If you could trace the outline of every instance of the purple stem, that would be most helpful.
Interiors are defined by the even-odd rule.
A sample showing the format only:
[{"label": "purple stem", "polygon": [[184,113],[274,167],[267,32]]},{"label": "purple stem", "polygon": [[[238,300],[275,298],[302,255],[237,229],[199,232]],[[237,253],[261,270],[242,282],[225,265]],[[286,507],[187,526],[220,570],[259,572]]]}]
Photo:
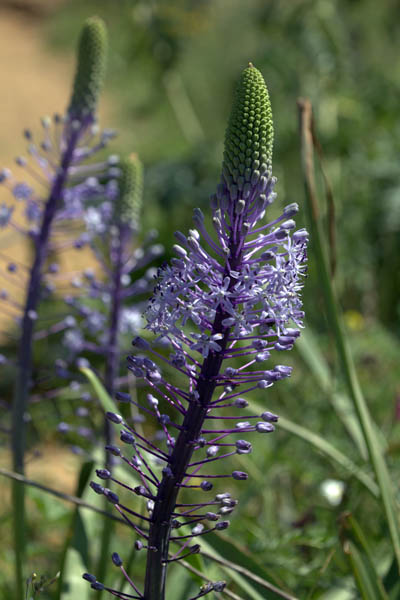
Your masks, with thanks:
[{"label": "purple stem", "polygon": [[[107,347],[105,370],[105,387],[110,397],[113,398],[115,394],[116,381],[119,371],[118,332],[121,315],[122,301],[122,290],[121,279],[123,266],[124,248],[129,233],[123,225],[119,227],[118,238],[118,242],[113,259],[112,288],[111,295],[111,306],[109,332]],[[107,445],[112,444],[113,436],[113,428],[111,422],[105,418],[105,441]],[[106,451],[106,468],[110,468],[110,454]]]},{"label": "purple stem", "polygon": [[[40,298],[40,291],[42,276],[42,268],[47,256],[50,235],[51,229],[68,175],[68,169],[72,161],[73,154],[82,132],[92,121],[91,115],[81,122],[79,129],[69,129],[67,144],[61,160],[61,164],[53,183],[45,207],[40,230],[35,240],[34,251],[34,258],[30,273],[21,327],[21,334],[18,353],[18,368],[12,412],[12,439],[13,471],[24,475],[24,458],[26,442],[26,426],[24,418],[28,403],[32,366],[32,356],[34,317]],[[17,597],[22,598],[22,576],[25,533],[24,488],[18,481],[13,486],[14,522],[14,531],[16,554],[16,571],[18,583]]]}]

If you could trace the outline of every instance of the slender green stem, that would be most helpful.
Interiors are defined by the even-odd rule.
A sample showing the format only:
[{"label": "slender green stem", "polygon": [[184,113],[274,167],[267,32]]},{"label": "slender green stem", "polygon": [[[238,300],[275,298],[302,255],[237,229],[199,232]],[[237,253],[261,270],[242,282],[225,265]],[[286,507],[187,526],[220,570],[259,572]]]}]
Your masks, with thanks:
[{"label": "slender green stem", "polygon": [[81,508],[85,508],[98,513],[114,521],[128,526],[126,522],[121,518],[114,515],[84,501],[78,497],[70,495],[55,489],[51,488],[17,473],[0,467],[0,474],[21,484],[22,485],[26,485],[37,488],[46,493],[48,493],[60,499],[74,504]]},{"label": "slender green stem", "polygon": [[393,487],[381,447],[374,430],[374,424],[372,420],[360,386],[353,361],[344,331],[337,301],[330,276],[323,244],[314,173],[312,108],[309,100],[298,100],[299,110],[302,160],[306,197],[306,204],[309,216],[312,244],[316,259],[322,289],[324,296],[328,321],[334,336],[344,378],[361,426],[367,447],[369,456],[379,488],[395,556],[400,570],[400,529]]},{"label": "slender green stem", "polygon": [[[177,564],[194,574],[206,581],[211,583],[211,580],[206,577],[205,577],[203,573],[192,566],[184,560],[180,560]],[[225,595],[233,600],[245,600],[241,597],[226,589],[225,588],[221,594]]]},{"label": "slender green stem", "polygon": [[282,598],[286,600],[298,600],[295,596],[282,590],[278,588],[274,585],[264,579],[253,573],[244,567],[230,561],[226,560],[221,557],[209,552],[202,550],[201,555],[210,559],[214,562],[224,567],[240,574],[246,577],[272,592],[273,592]]}]

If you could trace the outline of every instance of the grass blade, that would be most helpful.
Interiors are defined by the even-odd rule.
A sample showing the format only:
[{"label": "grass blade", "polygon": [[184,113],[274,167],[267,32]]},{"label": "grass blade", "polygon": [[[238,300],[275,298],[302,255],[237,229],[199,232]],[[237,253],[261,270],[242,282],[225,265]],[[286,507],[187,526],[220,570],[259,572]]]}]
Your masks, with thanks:
[{"label": "grass blade", "polygon": [[380,491],[382,504],[389,530],[391,542],[400,573],[400,529],[393,487],[381,447],[374,430],[375,425],[372,420],[359,383],[353,361],[344,331],[338,306],[328,268],[325,250],[323,245],[314,174],[312,109],[309,100],[299,100],[298,104],[300,121],[301,147],[307,209],[309,216],[312,244],[316,258],[321,286],[324,297],[327,317],[329,325],[334,337],[343,375],[363,433],[371,464],[373,468]]},{"label": "grass blade", "polygon": [[108,393],[100,380],[96,375],[92,369],[88,368],[81,368],[80,370],[87,378],[100,402],[104,412],[108,411],[113,412],[116,410],[116,406],[113,400]]},{"label": "grass blade", "polygon": [[[359,467],[355,463],[326,440],[314,432],[304,427],[293,422],[285,417],[279,416],[278,426],[304,440],[326,456],[335,463],[339,465],[347,471],[361,483],[375,498],[379,498],[380,494],[379,488],[373,479]],[[261,414],[263,410],[261,406],[249,399],[249,408]]]},{"label": "grass blade", "polygon": [[[62,554],[58,587],[57,600],[63,598],[67,599],[71,592],[87,595],[85,589],[89,586],[84,587],[81,583],[81,577],[77,581],[71,584],[70,579],[75,579],[74,569],[78,568],[90,571],[88,541],[84,522],[80,514],[78,505],[76,506],[73,513],[71,521],[65,541]],[[76,493],[76,498],[81,498],[91,477],[94,466],[93,461],[88,461],[83,464],[80,471]],[[76,572],[81,575],[82,570]],[[67,590],[66,594],[64,594],[65,587]]]},{"label": "grass blade", "polygon": [[343,549],[349,560],[358,586],[360,591],[364,590],[365,598],[372,598],[376,600],[389,600],[381,579],[375,567],[375,563],[366,538],[360,526],[351,513],[345,513],[342,517],[342,525],[341,534]]},{"label": "grass blade", "polygon": [[[278,588],[263,576],[257,575],[255,571],[264,570],[259,565],[236,544],[222,536],[215,536],[211,533],[206,542],[203,538],[201,545],[202,545],[201,555],[220,565],[246,594],[246,598],[257,600],[275,600],[279,599],[292,600],[297,600],[296,597],[285,591]],[[240,559],[246,564],[250,563],[251,571],[245,567],[225,558],[226,555],[235,557],[235,560]],[[216,549],[213,545],[218,545],[223,554]],[[208,540],[213,540],[212,544]]]},{"label": "grass blade", "polygon": [[296,343],[296,347],[303,360],[307,364],[321,388],[326,393],[331,404],[359,451],[360,455],[364,460],[368,460],[368,453],[363,434],[353,407],[349,399],[346,395],[335,392],[335,384],[328,365],[323,356],[323,354],[318,345],[316,338],[312,333],[308,325]]}]

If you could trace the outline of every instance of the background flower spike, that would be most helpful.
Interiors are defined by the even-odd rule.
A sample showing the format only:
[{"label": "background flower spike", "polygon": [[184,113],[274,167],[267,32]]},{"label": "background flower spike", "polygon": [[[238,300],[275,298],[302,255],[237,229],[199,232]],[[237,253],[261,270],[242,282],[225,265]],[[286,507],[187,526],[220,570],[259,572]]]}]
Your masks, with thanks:
[{"label": "background flower spike", "polygon": [[118,166],[120,170],[119,183],[119,193],[116,201],[114,205],[114,220],[117,225],[126,225],[131,229],[135,231],[139,230],[140,213],[143,195],[143,165],[136,153],[132,153],[130,156],[121,160]]},{"label": "background flower spike", "polygon": [[102,89],[105,75],[108,43],[106,27],[103,21],[97,17],[90,17],[86,22],[82,30],[79,41],[78,50],[78,59],[71,100],[68,111],[71,118],[79,118],[89,114],[94,114],[96,110],[98,99]]}]

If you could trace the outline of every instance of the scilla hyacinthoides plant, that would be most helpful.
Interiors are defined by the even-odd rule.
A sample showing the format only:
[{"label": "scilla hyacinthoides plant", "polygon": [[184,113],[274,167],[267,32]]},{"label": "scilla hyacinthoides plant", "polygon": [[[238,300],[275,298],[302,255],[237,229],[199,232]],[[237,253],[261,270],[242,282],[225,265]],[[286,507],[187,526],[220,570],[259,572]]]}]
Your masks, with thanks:
[{"label": "scilla hyacinthoides plant", "polygon": [[[22,311],[20,338],[15,392],[12,415],[12,446],[14,471],[24,474],[25,432],[25,417],[29,395],[32,365],[32,345],[36,318],[47,266],[46,261],[49,252],[57,249],[57,241],[52,245],[52,233],[59,227],[62,220],[71,220],[78,216],[83,201],[92,190],[92,182],[87,182],[87,171],[80,165],[106,143],[107,133],[97,141],[95,125],[97,100],[102,87],[105,67],[107,41],[105,27],[101,20],[94,18],[88,20],[83,28],[79,44],[77,69],[71,99],[65,117],[55,116],[55,130],[51,132],[49,119],[44,119],[45,137],[39,148],[33,143],[31,132],[25,131],[25,137],[30,141],[29,152],[41,172],[36,171],[23,157],[16,162],[47,187],[46,197],[36,196],[27,184],[14,182],[11,174],[3,171],[2,178],[11,188],[15,197],[26,201],[30,217],[35,226],[28,231],[33,251],[33,262],[27,273],[26,296],[21,307]],[[17,583],[16,598],[22,598],[22,573],[24,542],[24,486],[14,481],[13,496],[15,523],[16,565]],[[9,222],[13,227],[11,210],[2,206],[2,224]],[[11,273],[17,267],[11,263],[8,268]]]},{"label": "scilla hyacinthoides plant", "polygon": [[[150,233],[142,246],[138,245],[143,188],[143,166],[137,154],[116,160],[115,172],[117,188],[113,202],[107,202],[108,210],[98,206],[90,206],[86,215],[88,228],[84,233],[86,239],[90,238],[90,245],[98,266],[97,272],[89,268],[79,277],[75,278],[73,284],[78,293],[64,298],[74,316],[70,319],[71,325],[64,334],[63,345],[68,349],[69,364],[85,365],[87,358],[100,357],[104,365],[103,381],[108,394],[113,398],[120,385],[121,366],[120,348],[125,337],[137,334],[142,325],[143,300],[140,304],[140,295],[150,292],[154,269],[148,269],[141,278],[137,276],[163,251],[162,245],[154,243],[155,231]],[[63,433],[75,432],[93,441],[92,451],[99,446],[110,446],[113,441],[113,427],[109,420],[105,419],[103,432],[96,431],[93,427],[72,426],[64,422],[60,423],[59,430]],[[111,520],[105,518],[102,538],[98,571],[104,575],[108,561],[108,550],[111,534]],[[112,473],[113,456],[106,450],[104,465]],[[84,405],[78,408],[78,416],[87,417],[88,411]],[[70,377],[77,374],[64,369],[66,375]],[[126,305],[128,297],[130,301],[129,309]],[[105,501],[107,510],[110,505]]]},{"label": "scilla hyacinthoides plant", "polygon": [[[107,588],[91,574],[84,575],[95,590],[108,589],[115,597],[165,600],[167,565],[201,549],[195,540],[211,531],[223,530],[230,525],[224,516],[232,512],[236,504],[228,492],[220,492],[212,499],[207,495],[222,478],[247,480],[247,473],[237,470],[223,474],[213,474],[208,471],[215,462],[232,455],[251,453],[252,447],[244,434],[272,432],[278,417],[267,410],[260,415],[236,416],[236,409],[244,409],[248,403],[243,396],[257,389],[266,390],[276,382],[289,376],[292,368],[274,363],[273,355],[292,348],[303,319],[300,296],[306,260],[307,232],[296,230],[292,216],[299,210],[296,204],[287,205],[280,217],[266,223],[263,218],[275,197],[272,164],[273,126],[268,92],[261,73],[250,63],[240,78],[226,134],[221,181],[211,201],[214,236],[207,231],[203,214],[198,208],[194,214],[195,228],[186,236],[177,231],[176,259],[159,271],[157,284],[145,314],[148,328],[169,345],[171,354],[167,359],[140,336],[133,341],[139,353],[128,358],[129,369],[149,385],[148,406],[142,410],[155,418],[162,428],[163,439],[147,437],[118,414],[108,413],[109,420],[121,426],[120,439],[128,448],[127,454],[114,445],[107,449],[129,464],[142,481],[133,489],[112,477],[115,482],[147,500],[148,515],[140,515],[121,503],[116,493],[93,481],[91,485],[95,492],[105,495],[143,540],[137,540],[136,548],[147,548],[147,563],[143,594],[126,573],[120,556],[115,553],[111,559],[126,576],[134,591],[132,595]],[[223,589],[224,582],[204,585],[195,598]],[[176,379],[169,379],[152,359],[166,362],[166,370],[175,369]],[[198,494],[190,503],[182,502],[178,495],[189,488]],[[108,480],[111,473],[99,469],[98,478]],[[237,367],[237,358],[244,360],[244,365]],[[139,526],[133,522],[135,516],[142,520]],[[170,554],[170,544],[178,547]],[[193,526],[189,534],[186,526]]]},{"label": "scilla hyacinthoides plant", "polygon": [[[112,157],[118,166],[112,168],[116,186],[115,195],[112,202],[100,200],[100,204],[90,206],[83,217],[88,225],[80,239],[91,247],[95,268],[85,269],[71,280],[71,288],[74,292],[63,296],[69,312],[68,324],[61,343],[66,351],[65,360],[58,361],[58,373],[70,381],[71,387],[79,389],[80,385],[74,367],[82,368],[91,364],[92,359],[104,364],[103,381],[108,394],[113,397],[120,386],[127,383],[127,377],[121,377],[122,370],[126,373],[125,364],[121,365],[121,355],[120,350],[127,338],[137,334],[142,327],[143,297],[151,291],[155,270],[148,265],[164,251],[162,245],[155,242],[157,233],[153,230],[148,233],[142,244],[138,243],[143,186],[143,166],[136,153],[124,158]],[[66,434],[70,432],[89,438],[97,445],[111,444],[113,429],[107,419],[104,436],[92,427],[76,427],[64,422],[59,423],[59,431]],[[77,416],[86,417],[89,411],[83,405],[77,409]],[[92,397],[86,392],[77,400],[86,402]],[[111,464],[110,455],[106,453],[106,467]],[[56,323],[53,328],[60,331],[61,323]],[[80,453],[79,447],[73,449]]]}]

